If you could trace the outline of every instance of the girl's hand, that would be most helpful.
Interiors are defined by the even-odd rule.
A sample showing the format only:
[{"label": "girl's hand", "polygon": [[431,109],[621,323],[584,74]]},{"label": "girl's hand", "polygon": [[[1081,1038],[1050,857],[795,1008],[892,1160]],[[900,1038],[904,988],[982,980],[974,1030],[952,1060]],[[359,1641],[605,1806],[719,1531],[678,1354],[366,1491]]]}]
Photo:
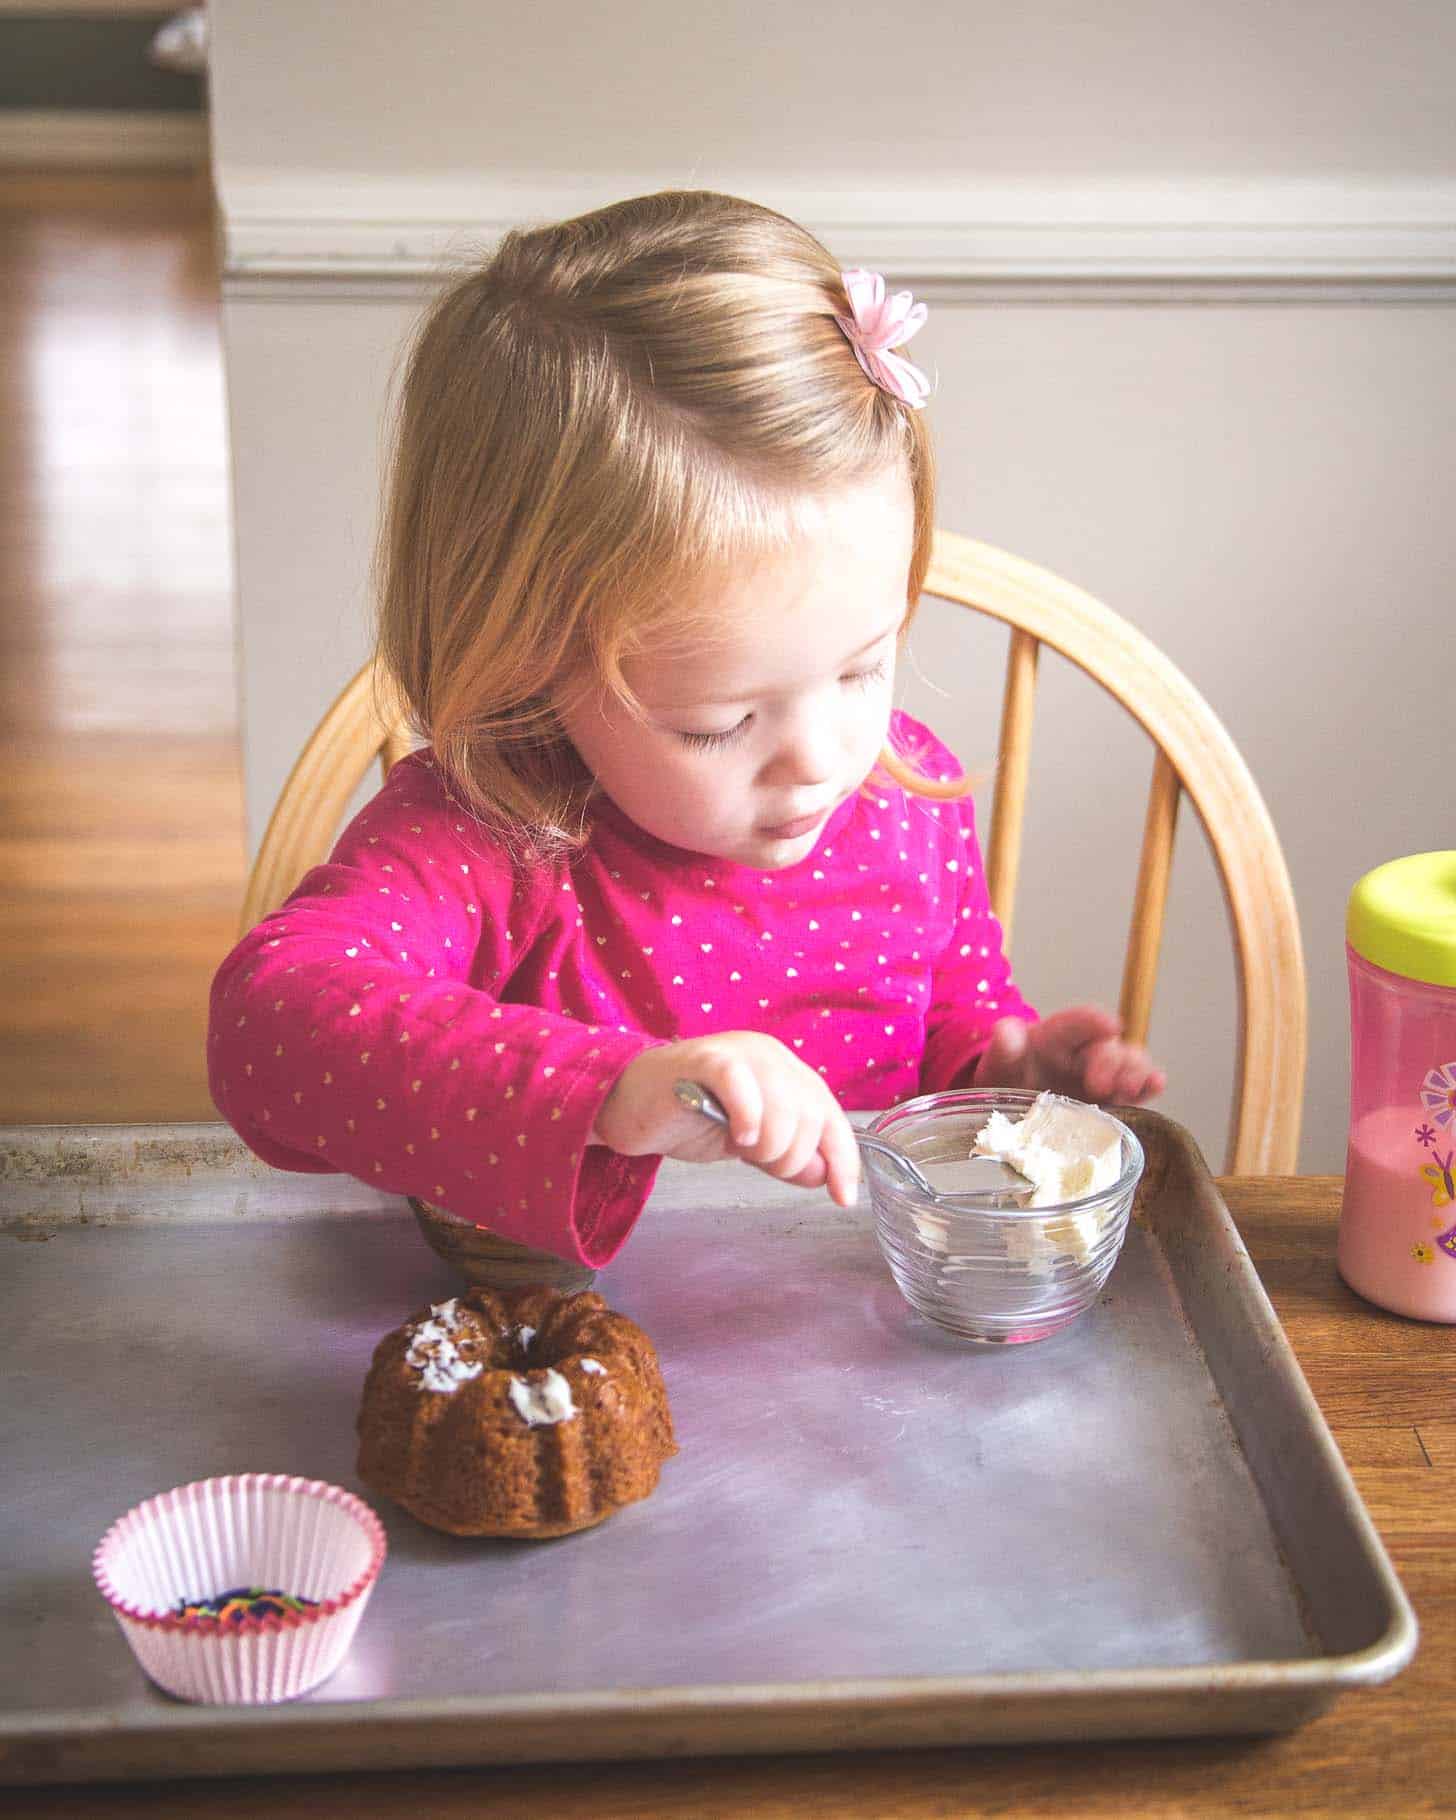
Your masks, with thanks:
[{"label": "girl's hand", "polygon": [[[776,1039],[759,1032],[733,1031],[660,1046],[644,1052],[623,1070],[599,1110],[591,1139],[625,1155],[659,1154],[692,1161],[709,1161],[735,1155],[780,1180],[812,1189],[827,1184],[832,1198],[843,1207],[854,1205],[859,1172],[858,1146],[847,1117],[823,1079]],[[729,1116],[726,1128],[683,1106],[674,1095],[674,1083],[682,1078],[698,1082],[716,1096]]]},{"label": "girl's hand", "polygon": [[1120,1018],[1098,1006],[1085,1005],[1068,1008],[1033,1024],[1011,1016],[998,1021],[977,1066],[973,1084],[978,1087],[1008,1087],[1047,1090],[1093,1103],[1137,1105],[1163,1092],[1167,1075],[1153,1066],[1144,1047],[1122,1040]]}]

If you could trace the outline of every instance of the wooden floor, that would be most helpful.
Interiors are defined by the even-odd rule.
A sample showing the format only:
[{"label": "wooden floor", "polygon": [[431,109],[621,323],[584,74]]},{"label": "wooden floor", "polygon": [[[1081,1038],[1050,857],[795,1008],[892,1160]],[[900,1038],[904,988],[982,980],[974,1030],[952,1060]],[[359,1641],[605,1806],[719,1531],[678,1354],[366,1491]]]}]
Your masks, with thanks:
[{"label": "wooden floor", "polygon": [[245,865],[234,673],[230,518],[218,298],[208,187],[203,177],[166,173],[110,177],[8,174],[0,178],[0,879],[0,929],[6,989],[0,995],[0,1123],[212,1119],[202,1056],[210,975],[233,940]]}]

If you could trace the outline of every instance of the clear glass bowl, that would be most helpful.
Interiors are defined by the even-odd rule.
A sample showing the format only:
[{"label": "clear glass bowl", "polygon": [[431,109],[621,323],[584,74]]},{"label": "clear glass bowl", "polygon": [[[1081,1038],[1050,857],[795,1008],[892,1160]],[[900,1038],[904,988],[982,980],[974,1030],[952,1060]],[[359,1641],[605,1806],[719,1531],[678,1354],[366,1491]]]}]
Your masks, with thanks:
[{"label": "clear glass bowl", "polygon": [[[1095,1301],[1121,1249],[1144,1158],[1137,1136],[1111,1114],[1095,1109],[1120,1134],[1122,1169],[1115,1185],[1085,1198],[1034,1209],[1013,1206],[949,1207],[928,1200],[872,1152],[863,1153],[878,1242],[901,1295],[912,1309],[960,1339],[985,1344],[1020,1344],[1045,1338],[1069,1324]],[[1031,1090],[961,1090],[921,1096],[879,1115],[867,1129],[892,1141],[920,1166],[966,1158],[977,1133],[995,1110],[1020,1119],[1038,1098]]]}]

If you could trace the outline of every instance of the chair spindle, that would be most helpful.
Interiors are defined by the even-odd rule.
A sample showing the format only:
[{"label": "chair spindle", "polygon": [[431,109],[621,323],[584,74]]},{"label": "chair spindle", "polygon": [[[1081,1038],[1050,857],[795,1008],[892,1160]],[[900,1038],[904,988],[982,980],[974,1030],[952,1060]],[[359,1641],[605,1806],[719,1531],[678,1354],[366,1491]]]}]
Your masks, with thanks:
[{"label": "chair spindle", "polygon": [[1161,747],[1156,752],[1147,805],[1119,1005],[1126,1038],[1139,1044],[1146,1040],[1159,959],[1181,787],[1177,772]]},{"label": "chair spindle", "polygon": [[1002,708],[991,830],[987,846],[986,877],[992,908],[1002,926],[1004,944],[1009,953],[1021,849],[1035,689],[1040,644],[1038,638],[1019,628],[1011,629]]}]

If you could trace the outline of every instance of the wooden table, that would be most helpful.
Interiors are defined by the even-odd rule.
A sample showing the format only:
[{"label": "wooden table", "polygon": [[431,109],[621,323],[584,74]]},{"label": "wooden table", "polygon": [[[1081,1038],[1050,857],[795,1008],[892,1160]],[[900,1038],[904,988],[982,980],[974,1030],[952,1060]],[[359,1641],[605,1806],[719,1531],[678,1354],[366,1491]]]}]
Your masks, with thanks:
[{"label": "wooden table", "polygon": [[499,1815],[515,1820],[690,1820],[727,1815],[776,1820],[875,1816],[877,1820],[927,1820],[964,1815],[1168,1817],[1189,1815],[1418,1816],[1456,1811],[1456,1330],[1383,1314],[1358,1299],[1339,1281],[1333,1263],[1338,1177],[1225,1179],[1220,1186],[1419,1617],[1423,1641],[1413,1665],[1385,1687],[1347,1694],[1320,1720],[1279,1738],[607,1764],[58,1789],[6,1790],[0,1803],[11,1820],[58,1816],[300,1816],[313,1820]]}]

